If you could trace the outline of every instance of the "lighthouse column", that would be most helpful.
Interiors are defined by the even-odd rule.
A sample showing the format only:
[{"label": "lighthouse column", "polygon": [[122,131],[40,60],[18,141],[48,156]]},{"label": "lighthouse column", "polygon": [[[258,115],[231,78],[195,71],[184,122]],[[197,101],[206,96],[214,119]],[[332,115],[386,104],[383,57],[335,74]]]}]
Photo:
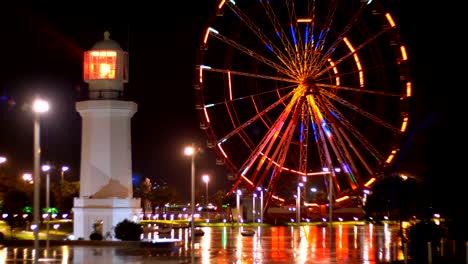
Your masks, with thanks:
[{"label": "lighthouse column", "polygon": [[99,198],[108,198],[112,197],[123,198],[133,198],[131,176],[132,172],[131,155],[131,124],[130,119],[136,111],[137,106],[134,102],[113,100],[89,100],[76,103],[76,108],[82,118],[82,135],[80,189],[80,197]]}]

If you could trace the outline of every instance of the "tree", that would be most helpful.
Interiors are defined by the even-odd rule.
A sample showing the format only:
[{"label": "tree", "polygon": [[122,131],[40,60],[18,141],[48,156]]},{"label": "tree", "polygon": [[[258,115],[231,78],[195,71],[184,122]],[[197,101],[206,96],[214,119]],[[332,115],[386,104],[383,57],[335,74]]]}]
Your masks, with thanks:
[{"label": "tree", "polygon": [[70,212],[73,206],[73,199],[79,196],[79,182],[77,181],[72,182],[64,180],[63,184],[57,183],[52,185],[51,191],[57,208],[59,212]]},{"label": "tree", "polygon": [[145,178],[144,181],[141,182],[140,187],[140,191],[141,203],[143,210],[143,214],[146,216],[147,211],[150,210],[152,213],[152,209],[151,196],[152,186],[151,182],[149,178]]},{"label": "tree", "polygon": [[405,238],[403,232],[403,221],[410,219],[412,213],[416,213],[418,208],[417,199],[417,182],[412,178],[404,178],[397,175],[380,178],[375,184],[374,184],[363,208],[366,215],[375,217],[375,220],[380,221],[384,216],[398,220],[400,228],[400,237],[404,242]]},{"label": "tree", "polygon": [[27,224],[29,219],[23,217],[23,209],[27,206],[31,206],[30,202],[29,197],[26,192],[20,189],[16,188],[12,188],[4,194],[3,203],[2,213],[7,213],[8,215],[6,221],[10,228],[10,232],[12,236],[16,228],[22,227],[23,229]]},{"label": "tree", "polygon": [[166,204],[171,203],[173,203],[177,201],[177,194],[176,190],[166,185],[162,186],[156,186],[156,188],[151,191],[150,198],[153,209],[156,206],[160,207],[158,208],[163,208]]},{"label": "tree", "polygon": [[410,218],[412,213],[414,213],[417,207],[417,188],[416,181],[410,177],[406,179],[398,176],[387,176],[389,177],[384,177],[376,182],[373,186],[364,206],[364,209],[367,215],[373,216],[377,218],[382,218],[384,215],[394,219],[402,220],[406,220]]},{"label": "tree", "polygon": [[13,187],[16,186],[19,180],[17,177],[12,177],[13,174],[7,162],[3,164],[1,164],[0,171],[0,200],[3,200],[3,198],[8,190],[9,190]]},{"label": "tree", "polygon": [[226,192],[222,190],[218,190],[217,192],[213,194],[212,198],[212,202],[217,208],[221,208],[224,203],[223,202],[225,198],[226,194]]},{"label": "tree", "polygon": [[328,196],[326,192],[322,190],[316,192],[312,200],[312,202],[322,205],[329,203],[329,201]]}]

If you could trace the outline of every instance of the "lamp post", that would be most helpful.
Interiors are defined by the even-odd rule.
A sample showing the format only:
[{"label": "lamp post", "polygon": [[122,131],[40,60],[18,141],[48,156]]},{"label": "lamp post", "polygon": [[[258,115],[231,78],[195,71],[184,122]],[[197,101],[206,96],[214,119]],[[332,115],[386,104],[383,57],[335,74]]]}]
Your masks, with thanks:
[{"label": "lamp post", "polygon": [[264,208],[263,199],[263,188],[261,187],[257,187],[257,190],[260,191],[260,222],[263,223],[263,206]]},{"label": "lamp post", "polygon": [[49,246],[49,232],[50,212],[50,172],[51,166],[49,165],[43,165],[42,167],[42,171],[46,173],[46,207],[47,213],[46,232],[46,252],[48,252]]},{"label": "lamp post", "polygon": [[35,253],[34,262],[37,263],[38,262],[39,240],[39,230],[40,220],[39,216],[40,206],[40,152],[40,114],[49,111],[49,106],[48,102],[40,99],[36,99],[33,103],[32,107],[34,124],[34,142],[33,146],[34,166],[34,174],[33,178],[34,182],[33,222],[35,226],[34,233],[34,245]]},{"label": "lamp post", "polygon": [[195,228],[194,224],[195,216],[194,218],[195,212],[195,157],[197,153],[197,152],[195,147],[193,143],[192,145],[185,148],[184,151],[185,155],[190,156],[191,158],[191,252],[192,262],[193,264],[194,256],[194,234]]},{"label": "lamp post", "polygon": [[202,178],[203,182],[205,182],[206,188],[206,196],[205,194],[206,205],[208,205],[208,185],[210,178],[209,180],[209,175],[203,175]]},{"label": "lamp post", "polygon": [[303,182],[299,182],[297,186],[297,191],[296,208],[296,221],[298,225],[300,224],[301,220],[301,187],[305,186]]},{"label": "lamp post", "polygon": [[3,156],[0,156],[0,164],[5,163],[7,160],[7,158]]},{"label": "lamp post", "polygon": [[240,212],[240,196],[242,195],[242,191],[241,190],[237,190],[236,193],[236,204],[237,220],[239,224],[240,222],[240,217],[241,219]]},{"label": "lamp post", "polygon": [[61,180],[60,184],[63,185],[64,179],[64,173],[69,170],[69,167],[67,166],[62,166],[61,171]]},{"label": "lamp post", "polygon": [[[60,187],[60,195],[62,202],[63,200],[63,198],[64,194],[63,196],[64,182],[64,173],[69,170],[69,167],[67,166],[62,166],[61,169]],[[61,207],[62,209],[64,208],[62,207]]]},{"label": "lamp post", "polygon": [[257,197],[257,193],[253,193],[252,196],[252,212],[253,218],[252,220],[254,224],[256,221],[255,222],[256,218],[256,208],[255,201]]}]

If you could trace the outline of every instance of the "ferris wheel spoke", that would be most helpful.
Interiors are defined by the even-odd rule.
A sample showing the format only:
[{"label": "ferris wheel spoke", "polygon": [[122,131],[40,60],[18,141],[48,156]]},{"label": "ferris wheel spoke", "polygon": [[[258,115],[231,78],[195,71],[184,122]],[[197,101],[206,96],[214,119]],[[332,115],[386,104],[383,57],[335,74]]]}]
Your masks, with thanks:
[{"label": "ferris wheel spoke", "polygon": [[[357,52],[365,47],[374,41],[380,36],[387,32],[390,28],[391,27],[385,27],[385,28],[373,36],[369,37],[366,41],[359,45],[358,47],[354,48],[351,47],[351,49],[347,54],[335,61],[335,65],[338,65],[351,56],[354,56]],[[320,76],[334,67],[331,66],[323,66],[326,64],[327,60],[323,60],[318,64],[316,69],[320,69],[320,71],[315,71],[312,73],[316,76]],[[349,43],[351,42],[347,42],[348,46],[350,48]],[[325,67],[323,68],[321,66]]]},{"label": "ferris wheel spoke", "polygon": [[283,78],[274,76],[270,76],[258,74],[253,74],[253,73],[237,71],[226,69],[218,69],[203,65],[202,67],[204,67],[204,71],[219,72],[224,73],[228,73],[232,75],[234,75],[250,77],[261,79],[270,80],[280,81],[292,83],[298,83],[298,81],[290,78]]},{"label": "ferris wheel spoke", "polygon": [[[283,53],[284,49],[281,49],[276,46],[273,41],[271,41],[253,21],[246,15],[232,2],[227,2],[227,6],[237,15],[242,22],[250,28],[250,29],[263,43],[276,57],[278,59],[293,73],[295,71],[294,67],[290,67],[291,63],[291,59]],[[283,42],[283,45],[290,46],[289,42],[286,38],[286,42]],[[238,46],[238,48],[242,50],[241,46],[234,42],[233,45],[234,47]],[[274,14],[273,12],[269,13],[266,9],[268,15]],[[276,23],[275,19],[272,19],[273,23]],[[269,4],[266,4],[266,7],[269,7]],[[262,0],[262,5],[264,2]],[[284,41],[284,38],[281,39]],[[286,74],[288,73],[282,72]]]},{"label": "ferris wheel spoke", "polygon": [[[379,152],[359,131],[350,121],[345,118],[343,114],[330,103],[326,98],[322,98],[321,103],[321,109],[325,109],[323,114],[329,116],[328,120],[329,122],[331,133],[333,138],[336,138],[340,145],[335,150],[338,156],[342,155],[340,159],[346,160],[346,164],[339,160],[339,163],[347,165],[343,166],[347,174],[354,178],[350,173],[357,175],[358,173],[355,164],[354,159],[351,158],[350,151],[352,151],[354,156],[356,157],[368,172],[370,176],[373,173],[368,164],[354,144],[347,135],[343,128],[351,134],[363,148],[360,148],[368,152],[380,162],[384,159]],[[353,182],[357,181],[355,178]]]},{"label": "ferris wheel spoke", "polygon": [[397,97],[400,98],[404,96],[403,94],[399,93],[400,94],[386,92],[382,91],[372,90],[365,89],[352,87],[347,87],[340,85],[333,85],[322,83],[317,83],[317,86],[321,87],[325,87],[338,90],[342,90],[353,91],[359,93],[375,94],[378,95],[393,97]]},{"label": "ferris wheel spoke", "polygon": [[[276,35],[280,40],[285,50],[289,55],[289,58],[293,58],[291,57],[292,53],[287,52],[293,50],[293,46],[282,26],[275,12],[270,4],[270,2],[266,0],[262,0],[260,1],[276,33]],[[261,32],[260,29],[259,32]]]},{"label": "ferris wheel spoke", "polygon": [[290,72],[290,69],[284,68],[278,64],[270,60],[248,48],[218,33],[212,33],[213,36],[231,46],[239,50],[250,57],[251,57],[271,67],[288,76],[292,77],[295,75],[294,74]]},{"label": "ferris wheel spoke", "polygon": [[[320,58],[320,62],[317,63],[317,64],[319,68],[323,66],[328,60],[332,55],[340,43],[342,43],[346,38],[346,37],[351,29],[357,21],[360,16],[367,5],[367,3],[362,3],[359,9],[358,10],[351,19],[350,21],[339,34],[336,38],[336,40],[328,47],[326,52]],[[313,60],[311,64],[315,64],[315,60]],[[318,59],[318,57],[315,58]]]},{"label": "ferris wheel spoke", "polygon": [[[232,124],[234,131],[241,123],[233,105],[232,102],[226,102],[226,108]],[[244,144],[252,151],[255,145],[247,134],[244,130],[239,130],[241,131],[237,134]]]},{"label": "ferris wheel spoke", "polygon": [[[379,152],[362,134],[344,115],[332,104],[326,99],[324,99],[325,106],[328,111],[332,113],[332,114],[338,121],[342,126],[346,128],[346,130],[351,132],[351,133],[358,141],[361,145],[365,146],[365,149],[371,153],[377,160],[382,161],[383,159],[382,155]],[[355,147],[352,147],[356,156],[360,156]],[[354,146],[348,139],[347,143],[351,146]],[[341,130],[343,133],[344,134],[343,130]]]},{"label": "ferris wheel spoke", "polygon": [[218,139],[218,143],[222,143],[223,142],[234,135],[235,134],[242,129],[246,127],[256,120],[260,118],[263,114],[264,115],[274,108],[282,103],[290,97],[294,97],[295,93],[294,92],[290,92],[279,100],[265,109],[261,112],[256,115],[239,126],[233,131],[223,137],[219,140]]},{"label": "ferris wheel spoke", "polygon": [[[278,163],[275,159],[278,154],[278,147],[276,147],[274,152],[271,157],[269,157],[270,153],[274,148],[275,144],[279,137],[278,136],[281,132],[282,128],[293,107],[296,103],[298,99],[297,93],[296,95],[288,104],[288,106],[281,114],[259,143],[258,145],[240,169],[242,178],[247,179],[246,174],[252,169],[255,162],[257,162],[257,165],[248,181],[254,183],[257,177],[263,166],[265,167],[259,181],[262,182],[273,165],[277,167],[281,168],[282,164],[281,162]],[[278,145],[284,147],[284,138],[286,137],[281,137],[279,141]],[[292,130],[290,127],[291,123],[290,121],[286,129],[290,134]]]},{"label": "ferris wheel spoke", "polygon": [[327,91],[321,89],[320,93],[335,101],[349,108],[373,121],[377,124],[381,125],[387,128],[396,133],[401,133],[401,128],[398,128],[391,124],[368,112],[362,109],[343,99]]}]

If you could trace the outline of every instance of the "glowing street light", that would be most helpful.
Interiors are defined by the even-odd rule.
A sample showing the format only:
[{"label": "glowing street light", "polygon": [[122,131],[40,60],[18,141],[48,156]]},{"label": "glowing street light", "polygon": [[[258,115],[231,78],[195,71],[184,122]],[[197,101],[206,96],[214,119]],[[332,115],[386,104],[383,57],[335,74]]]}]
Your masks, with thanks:
[{"label": "glowing street light", "polygon": [[205,197],[206,201],[206,205],[208,205],[208,187],[209,179],[210,181],[209,175],[203,175],[202,178],[203,182],[205,182],[206,188],[206,193]]},{"label": "glowing street light", "polygon": [[296,220],[297,224],[300,224],[301,220],[301,188],[304,187],[304,183],[303,182],[299,182],[297,186],[297,191],[296,208]]},{"label": "glowing street light", "polygon": [[260,223],[263,223],[263,206],[264,208],[263,199],[264,196],[263,192],[263,188],[259,186],[258,188],[257,186],[257,189],[260,193]]},{"label": "glowing street light", "polygon": [[31,173],[24,173],[22,177],[25,182],[33,183],[31,182],[33,182],[33,178]]},{"label": "glowing street light", "polygon": [[64,173],[69,170],[69,167],[67,166],[62,166],[61,171],[61,183],[63,186],[64,178]]},{"label": "glowing street light", "polygon": [[184,152],[184,154],[191,157],[191,252],[192,262],[193,264],[194,256],[194,240],[195,228],[194,224],[195,218],[195,158],[197,153],[197,149],[195,147],[193,143],[191,146],[185,147]]},{"label": "glowing street light", "polygon": [[3,156],[0,156],[0,164],[5,163],[7,160],[7,158]]},{"label": "glowing street light", "polygon": [[39,244],[39,235],[40,217],[39,219],[40,211],[40,171],[40,152],[41,154],[40,145],[40,115],[48,111],[49,110],[49,106],[48,102],[41,99],[37,99],[33,102],[32,106],[34,126],[34,143],[33,147],[34,163],[34,172],[33,176],[34,182],[34,197],[33,220],[33,224],[36,228],[34,230],[34,236],[35,262],[39,261],[38,260]]},{"label": "glowing street light", "polygon": [[253,223],[257,222],[256,221],[256,208],[255,208],[256,206],[255,201],[257,197],[257,193],[254,192],[252,195],[252,207]]},{"label": "glowing street light", "polygon": [[237,220],[239,224],[241,220],[240,209],[240,196],[242,195],[242,191],[238,189],[236,192],[236,203],[237,219]]}]

